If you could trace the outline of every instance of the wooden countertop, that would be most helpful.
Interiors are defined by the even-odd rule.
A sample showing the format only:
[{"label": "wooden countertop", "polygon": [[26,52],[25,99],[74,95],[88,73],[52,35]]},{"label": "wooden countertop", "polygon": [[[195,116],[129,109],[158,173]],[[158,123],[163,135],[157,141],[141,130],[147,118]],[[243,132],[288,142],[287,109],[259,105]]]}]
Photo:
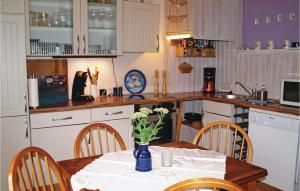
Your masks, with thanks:
[{"label": "wooden countertop", "polygon": [[117,97],[111,96],[99,97],[94,100],[96,101],[86,102],[76,102],[70,101],[66,104],[55,105],[48,107],[39,107],[36,109],[30,109],[30,114],[49,112],[57,112],[84,109],[103,107],[119,106],[123,105],[140,104],[144,104],[164,102],[186,101],[199,100],[209,100],[219,102],[232,104],[245,107],[254,108],[271,111],[289,114],[296,115],[300,116],[300,109],[296,107],[292,107],[281,105],[277,102],[268,103],[265,105],[254,104],[246,101],[243,99],[227,99],[223,97],[220,93],[209,94],[201,92],[186,92],[182,93],[170,93],[166,96],[159,95],[158,97],[155,97],[154,94],[143,94],[140,96],[129,96]]}]

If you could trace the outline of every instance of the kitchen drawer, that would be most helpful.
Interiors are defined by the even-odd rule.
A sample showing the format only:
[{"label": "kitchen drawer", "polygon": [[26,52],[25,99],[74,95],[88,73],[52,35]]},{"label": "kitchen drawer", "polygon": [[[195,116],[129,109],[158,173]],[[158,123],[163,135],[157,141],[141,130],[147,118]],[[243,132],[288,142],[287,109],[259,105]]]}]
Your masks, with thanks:
[{"label": "kitchen drawer", "polygon": [[121,119],[130,118],[131,116],[134,112],[134,106],[132,105],[127,105],[125,106],[107,107],[102,108],[98,108],[92,109],[92,122],[99,121],[104,121],[117,119]]},{"label": "kitchen drawer", "polygon": [[221,115],[228,116],[228,117],[233,115],[233,106],[232,104],[228,104],[217,102],[204,100],[203,103],[203,112],[208,112],[217,114]]},{"label": "kitchen drawer", "polygon": [[89,110],[77,110],[73,111],[57,112],[43,113],[35,114],[31,114],[30,117],[31,128],[37,128],[50,127],[68,125],[81,124],[86,123],[90,123],[91,121],[91,111]]}]

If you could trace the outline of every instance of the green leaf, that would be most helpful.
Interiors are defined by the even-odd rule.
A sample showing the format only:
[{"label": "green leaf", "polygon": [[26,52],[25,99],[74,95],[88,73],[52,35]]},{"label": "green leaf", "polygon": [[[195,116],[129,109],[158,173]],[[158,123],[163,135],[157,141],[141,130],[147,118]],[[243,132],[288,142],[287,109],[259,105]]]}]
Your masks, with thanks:
[{"label": "green leaf", "polygon": [[161,137],[153,137],[148,141],[152,141],[160,138]]}]

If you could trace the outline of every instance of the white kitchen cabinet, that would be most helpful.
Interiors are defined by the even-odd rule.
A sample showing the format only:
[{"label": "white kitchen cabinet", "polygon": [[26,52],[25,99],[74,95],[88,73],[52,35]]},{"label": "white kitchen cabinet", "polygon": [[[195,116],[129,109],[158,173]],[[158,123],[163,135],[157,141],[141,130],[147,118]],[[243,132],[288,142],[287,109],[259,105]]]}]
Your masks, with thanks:
[{"label": "white kitchen cabinet", "polygon": [[158,52],[159,50],[159,4],[150,4],[146,3],[134,2],[125,1],[124,4],[124,52]]},{"label": "white kitchen cabinet", "polygon": [[24,1],[26,0],[0,0],[0,12],[3,13],[24,13]]},{"label": "white kitchen cabinet", "polygon": [[28,125],[27,120],[28,122],[28,117],[24,116],[19,116],[21,117],[10,117],[0,118],[1,122],[0,129],[0,167],[1,171],[0,176],[0,190],[8,190],[8,173],[10,162],[17,152],[26,147],[30,146],[30,134]]},{"label": "white kitchen cabinet", "polygon": [[105,3],[99,1],[85,0],[78,1],[68,0],[56,1],[46,0],[42,1],[36,0],[27,0],[28,10],[26,11],[27,17],[27,28],[28,38],[27,55],[32,56],[43,56],[90,55],[103,55],[107,56],[112,55],[122,54],[122,9],[123,1],[115,0]]},{"label": "white kitchen cabinet", "polygon": [[134,147],[134,139],[132,136],[133,127],[131,121],[130,117],[134,112],[134,106],[132,105],[129,105],[125,106],[120,106],[112,107],[98,108],[92,109],[92,122],[100,122],[105,123],[111,126],[117,130],[125,143],[127,149],[133,149]]},{"label": "white kitchen cabinet", "polygon": [[[242,33],[242,20],[243,0],[188,0],[187,8],[185,10],[183,6],[183,8],[179,9],[178,15],[183,15],[187,14],[187,18],[185,18],[180,22],[172,22],[167,19],[167,34],[178,33],[184,33],[188,32],[192,34],[193,38],[200,39],[218,40],[233,41],[240,41]],[[169,16],[170,10],[169,1],[166,1],[166,11]]]},{"label": "white kitchen cabinet", "polygon": [[75,111],[56,112],[33,114],[30,115],[32,142],[33,146],[39,147],[45,150],[56,160],[64,160],[68,159],[73,158],[73,151],[75,140],[80,131],[91,122],[91,114],[90,110],[73,110]]},{"label": "white kitchen cabinet", "polygon": [[133,139],[132,134],[133,128],[131,124],[131,120],[129,119],[120,119],[118,120],[102,121],[102,122],[107,124],[111,126],[118,131],[118,132],[121,136],[126,145],[126,149],[133,149],[134,147],[134,137]]},{"label": "white kitchen cabinet", "polygon": [[27,109],[26,100],[27,92],[26,65],[25,40],[25,23],[24,25],[25,17],[22,15],[14,14],[1,14],[0,17],[1,24],[0,25],[1,34],[0,69],[1,73],[0,80],[1,80],[0,87],[1,92],[0,97],[0,109],[1,107],[0,117],[11,116],[18,116],[27,114]]},{"label": "white kitchen cabinet", "polygon": [[[233,119],[234,111],[234,107],[232,104],[228,104],[217,102],[207,100],[203,100],[203,112],[204,114],[202,120],[204,126],[208,124],[209,123],[219,121],[224,121],[233,122],[234,118]],[[226,133],[226,129],[221,129],[220,148],[221,148],[220,153],[224,152],[222,149],[224,148]],[[210,134],[208,133],[204,135],[204,145],[209,145],[209,142],[207,142],[211,139],[209,138]],[[214,136],[217,136],[218,132],[217,133],[218,129],[214,129],[213,132]],[[229,136],[229,143],[233,140],[233,136],[231,133]],[[214,137],[213,140],[217,140],[217,137]],[[213,147],[213,151],[217,149]]]},{"label": "white kitchen cabinet", "polygon": [[93,122],[102,122],[110,125],[117,130],[123,139],[126,145],[126,148],[134,148],[132,133],[132,127],[130,117],[134,112],[134,105],[130,105],[126,106],[107,107],[90,109],[59,112],[39,113],[30,115],[31,135],[32,145],[39,147],[47,151],[56,160],[63,160],[73,158],[73,150],[76,137],[83,128]]},{"label": "white kitchen cabinet", "polygon": [[62,126],[46,128],[32,129],[32,145],[38,147],[39,147],[45,150],[53,157],[55,161],[62,160],[71,159],[74,155],[73,156],[74,145],[76,138],[79,133],[84,127],[88,125],[89,124],[80,124],[78,125]]},{"label": "white kitchen cabinet", "polygon": [[241,40],[242,30],[242,16],[243,0],[198,0],[195,3],[195,25],[196,25],[194,33],[195,38],[218,40],[237,41]]}]

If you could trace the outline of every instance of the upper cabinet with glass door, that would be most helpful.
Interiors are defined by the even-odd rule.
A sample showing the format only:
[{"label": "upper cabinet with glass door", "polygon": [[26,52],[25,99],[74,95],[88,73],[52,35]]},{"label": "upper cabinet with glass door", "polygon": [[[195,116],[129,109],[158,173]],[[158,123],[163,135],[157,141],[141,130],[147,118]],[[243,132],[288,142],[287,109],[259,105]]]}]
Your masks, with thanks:
[{"label": "upper cabinet with glass door", "polygon": [[91,56],[98,55],[109,56],[119,54],[122,52],[121,40],[122,40],[118,34],[122,34],[121,18],[122,12],[122,1],[112,0],[29,0],[28,26],[29,25],[27,32],[29,34],[27,55],[32,56]]},{"label": "upper cabinet with glass door", "polygon": [[73,0],[29,0],[29,12],[28,16],[29,26],[27,30],[29,35],[29,40],[27,54],[31,56],[41,56],[64,55],[71,55],[75,53],[74,39],[75,35],[73,35],[79,32],[74,30],[73,14],[75,13]]},{"label": "upper cabinet with glass door", "polygon": [[117,0],[87,0],[87,4],[84,3],[80,6],[84,9],[82,9],[81,26],[83,38],[83,44],[84,48],[83,50],[83,54],[96,55],[117,55],[117,38],[118,40],[117,33],[117,14],[119,14],[117,7]]}]

